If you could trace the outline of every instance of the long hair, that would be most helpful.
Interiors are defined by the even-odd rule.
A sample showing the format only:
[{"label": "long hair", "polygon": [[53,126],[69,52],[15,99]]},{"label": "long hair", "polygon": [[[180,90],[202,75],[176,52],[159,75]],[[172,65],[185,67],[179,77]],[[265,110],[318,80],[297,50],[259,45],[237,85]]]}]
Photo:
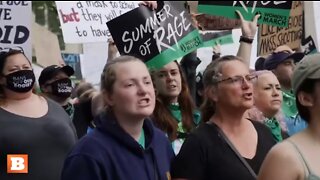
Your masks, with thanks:
[{"label": "long hair", "polygon": [[[158,94],[156,100],[156,104],[155,109],[153,115],[153,120],[156,126],[165,132],[166,132],[170,140],[173,141],[177,138],[177,134],[178,124],[177,120],[174,119],[169,108],[170,102],[168,98],[162,95]],[[185,75],[182,71],[181,67],[178,63],[177,61],[173,61],[177,64],[181,78],[181,91],[178,97],[178,102],[180,107],[182,118],[182,125],[184,129],[187,133],[191,131],[194,126],[195,128],[195,124],[193,120],[193,113],[195,109],[196,108],[191,96],[185,76]],[[154,72],[151,73],[154,80],[154,77],[155,79]]]},{"label": "long hair", "polygon": [[[221,73],[222,67],[225,63],[225,62],[234,61],[239,61],[243,62],[243,60],[239,57],[231,55],[227,55],[219,58],[216,60],[210,63],[206,68],[204,72],[203,79],[203,83],[206,94],[210,89],[212,87],[216,86],[222,75]],[[203,104],[201,106],[201,112],[202,122],[206,122],[210,120],[210,119],[214,114],[216,110],[216,106],[214,102],[207,97],[205,96]]]}]

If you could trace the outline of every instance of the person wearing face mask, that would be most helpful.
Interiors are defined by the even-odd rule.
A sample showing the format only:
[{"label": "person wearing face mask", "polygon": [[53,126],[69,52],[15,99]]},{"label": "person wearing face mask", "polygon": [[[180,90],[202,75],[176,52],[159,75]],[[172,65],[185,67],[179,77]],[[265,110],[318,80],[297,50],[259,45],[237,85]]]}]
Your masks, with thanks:
[{"label": "person wearing face mask", "polygon": [[[65,112],[58,104],[51,100],[38,95],[33,92],[35,80],[35,76],[30,62],[21,50],[6,49],[6,51],[0,51],[0,143],[0,165],[1,169],[0,174],[0,179],[32,180],[37,179],[55,180],[60,178],[61,171],[65,157],[75,143],[77,139],[74,128],[68,116]],[[4,172],[7,165],[7,154],[28,154],[28,174],[10,174]]]},{"label": "person wearing face mask", "polygon": [[38,80],[40,88],[44,95],[55,101],[60,104],[63,108],[67,112],[71,119],[73,119],[74,110],[74,106],[73,105],[70,101],[70,97],[72,92],[72,83],[70,79],[70,78],[74,73],[74,71],[72,67],[68,66],[63,66],[63,67],[56,65],[52,65],[43,69]]}]

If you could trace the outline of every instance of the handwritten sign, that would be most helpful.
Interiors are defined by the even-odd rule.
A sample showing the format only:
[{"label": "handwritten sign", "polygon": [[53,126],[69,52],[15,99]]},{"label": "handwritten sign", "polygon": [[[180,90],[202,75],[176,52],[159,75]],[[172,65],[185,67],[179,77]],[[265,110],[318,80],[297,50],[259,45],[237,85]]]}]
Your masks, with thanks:
[{"label": "handwritten sign", "polygon": [[259,24],[266,24],[275,26],[284,27],[288,26],[289,14],[291,8],[292,2],[290,1],[199,1],[198,9],[199,13],[204,13],[213,15],[222,16],[234,19],[238,19],[238,15],[235,12],[235,10],[239,10],[242,14],[245,19],[252,22],[253,17],[257,14],[262,14],[258,21]]},{"label": "handwritten sign", "polygon": [[149,68],[160,68],[164,65],[193,51],[202,46],[202,41],[198,31],[191,24],[191,18],[187,10],[182,2],[174,1],[171,2],[167,1],[162,2],[158,2],[158,9],[155,11],[151,11],[148,7],[142,6],[108,22],[107,24],[114,40],[121,55],[122,54],[126,54],[135,56],[145,61]]},{"label": "handwritten sign", "polygon": [[11,48],[18,48],[16,47],[22,48],[29,60],[33,59],[32,58],[32,48],[30,34],[31,34],[32,12],[31,5],[31,1],[0,1],[0,49]]},{"label": "handwritten sign", "polygon": [[130,1],[65,1],[67,2],[60,1],[56,1],[57,8],[58,14],[62,29],[64,41],[66,43],[77,43],[100,42],[106,42],[111,35],[105,23],[117,17],[126,12],[138,7],[138,2]]},{"label": "handwritten sign", "polygon": [[229,31],[211,32],[209,31],[200,33],[202,37],[203,43],[202,47],[212,47],[217,45],[218,44],[223,45],[228,44],[232,44],[233,42],[232,32],[231,30]]},{"label": "handwritten sign", "polygon": [[277,47],[283,45],[287,45],[292,49],[297,49],[300,47],[303,30],[303,2],[301,1],[293,1],[292,9],[291,10],[289,20],[288,27],[284,28],[273,26],[263,24],[259,26],[258,37],[258,49],[257,54],[258,56],[262,56],[267,55],[274,51]]}]

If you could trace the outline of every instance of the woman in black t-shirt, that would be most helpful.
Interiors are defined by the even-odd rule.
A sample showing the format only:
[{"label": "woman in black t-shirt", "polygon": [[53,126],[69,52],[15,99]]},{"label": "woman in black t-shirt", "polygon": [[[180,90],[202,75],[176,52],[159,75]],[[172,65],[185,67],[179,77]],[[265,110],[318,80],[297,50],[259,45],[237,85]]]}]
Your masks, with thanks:
[{"label": "woman in black t-shirt", "polygon": [[[204,83],[206,96],[207,98],[203,113],[203,119],[206,123],[199,126],[189,137],[183,145],[180,152],[174,161],[172,167],[172,177],[179,179],[201,180],[220,179],[255,179],[255,174],[258,173],[263,160],[269,150],[275,143],[271,133],[263,124],[245,119],[244,112],[253,106],[253,89],[252,81],[257,77],[248,73],[249,69],[243,62],[243,60],[235,56],[225,56],[209,64],[204,73]],[[249,168],[248,169],[226,142],[222,134],[224,134],[247,164]],[[219,134],[219,128],[223,132]]]}]

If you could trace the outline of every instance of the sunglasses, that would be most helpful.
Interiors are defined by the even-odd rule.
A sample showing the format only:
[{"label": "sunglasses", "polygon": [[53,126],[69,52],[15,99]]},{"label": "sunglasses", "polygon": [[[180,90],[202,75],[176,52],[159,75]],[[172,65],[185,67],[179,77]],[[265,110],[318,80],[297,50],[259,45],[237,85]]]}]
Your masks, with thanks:
[{"label": "sunglasses", "polygon": [[16,47],[3,47],[5,48],[1,47],[0,48],[0,55],[4,55],[8,53],[13,51],[17,51],[23,53],[24,54],[23,48],[19,46],[14,46]]}]

